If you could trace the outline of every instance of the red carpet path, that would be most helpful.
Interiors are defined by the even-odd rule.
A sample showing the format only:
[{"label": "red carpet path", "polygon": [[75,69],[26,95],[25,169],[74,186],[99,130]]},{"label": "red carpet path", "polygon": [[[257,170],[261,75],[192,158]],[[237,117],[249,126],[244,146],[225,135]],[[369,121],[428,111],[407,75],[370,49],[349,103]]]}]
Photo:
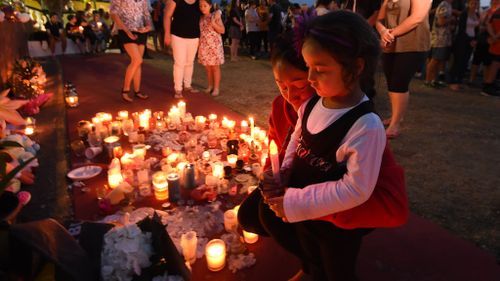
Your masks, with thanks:
[{"label": "red carpet path", "polygon": [[[496,264],[494,257],[470,243],[452,235],[440,227],[413,214],[406,226],[395,229],[380,229],[373,232],[366,237],[361,249],[358,266],[358,274],[361,281],[397,280],[406,281],[500,281],[500,266]],[[63,79],[74,83],[77,88],[80,99],[80,107],[67,110],[67,119],[70,137],[74,138],[76,131],[76,123],[83,119],[88,120],[97,112],[104,111],[114,113],[125,108],[131,112],[147,109],[167,111],[175,102],[172,97],[172,69],[161,71],[147,66],[143,67],[143,84],[142,91],[150,95],[150,99],[145,101],[137,100],[131,104],[123,102],[120,97],[121,85],[127,60],[124,55],[111,54],[95,57],[75,57],[67,56],[62,58]],[[256,254],[257,264],[253,267],[233,274],[226,268],[220,273],[208,273],[203,260],[199,260],[195,263],[193,271],[193,280],[278,281],[285,280],[298,270],[298,262],[268,239],[262,239],[250,249]],[[237,119],[241,118],[238,114],[219,104],[206,95],[198,94],[186,95],[187,110],[195,115],[215,113]],[[75,214],[84,214],[86,210],[75,210]],[[75,208],[79,208],[76,201]]]}]

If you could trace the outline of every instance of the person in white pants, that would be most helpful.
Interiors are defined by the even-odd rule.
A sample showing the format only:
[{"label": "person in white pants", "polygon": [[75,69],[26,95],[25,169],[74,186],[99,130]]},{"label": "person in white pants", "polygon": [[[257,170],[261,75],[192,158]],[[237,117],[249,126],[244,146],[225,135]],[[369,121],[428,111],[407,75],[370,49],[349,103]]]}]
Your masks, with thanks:
[{"label": "person in white pants", "polygon": [[199,42],[199,38],[184,38],[172,35],[172,46],[174,62],[173,69],[174,89],[176,93],[182,92],[183,88],[188,89],[192,92],[193,90],[192,85],[192,80],[194,65],[194,61],[198,48]]}]

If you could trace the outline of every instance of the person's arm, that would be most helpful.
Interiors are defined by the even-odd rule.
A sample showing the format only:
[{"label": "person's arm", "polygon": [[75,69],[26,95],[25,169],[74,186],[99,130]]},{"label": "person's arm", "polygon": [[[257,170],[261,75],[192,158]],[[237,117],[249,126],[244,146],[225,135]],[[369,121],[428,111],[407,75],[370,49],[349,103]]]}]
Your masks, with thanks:
[{"label": "person's arm", "polygon": [[384,1],[378,13],[378,19],[375,26],[381,38],[381,44],[384,48],[385,47],[390,44],[394,41],[394,36],[391,34],[390,29],[387,28],[383,23],[385,19],[386,15],[387,3],[388,0],[384,0]]},{"label": "person's arm", "polygon": [[343,156],[346,163],[348,172],[339,180],[335,181],[330,181],[309,185],[301,189],[291,187],[286,190],[283,201],[283,208],[286,219],[290,222],[295,222],[319,218],[328,215],[351,209],[365,202],[369,199],[375,187],[379,175],[383,152],[386,144],[385,132],[382,127],[371,127],[367,129],[365,124],[359,123],[363,118],[370,118],[366,115],[357,121],[351,129],[354,133],[349,133],[346,137],[346,142],[340,146],[336,154]]},{"label": "person's arm", "polygon": [[367,22],[372,26],[374,26],[378,18],[379,10],[376,10],[368,19],[367,17]]},{"label": "person's arm", "polygon": [[112,2],[111,0],[110,11],[110,16],[117,27],[119,29],[124,31],[127,35],[127,36],[133,40],[137,39],[136,35],[132,34],[132,33],[128,28],[123,22],[118,15],[118,11],[119,7],[116,5],[115,1],[119,1],[117,0],[113,0]]},{"label": "person's arm", "polygon": [[167,3],[164,10],[164,17],[163,21],[164,29],[164,42],[167,47],[171,44],[171,29],[172,17],[176,7],[176,2],[173,0],[167,0]]},{"label": "person's arm", "polygon": [[221,14],[222,13],[219,9],[218,11],[216,11],[212,17],[211,22],[211,24],[214,29],[217,33],[221,34],[225,33],[225,29],[224,25],[222,21]]},{"label": "person's arm", "polygon": [[403,35],[417,27],[421,23],[423,22],[428,14],[431,7],[432,1],[430,0],[411,0],[412,11],[409,17],[408,17],[398,26],[391,30],[391,34],[396,37]]}]

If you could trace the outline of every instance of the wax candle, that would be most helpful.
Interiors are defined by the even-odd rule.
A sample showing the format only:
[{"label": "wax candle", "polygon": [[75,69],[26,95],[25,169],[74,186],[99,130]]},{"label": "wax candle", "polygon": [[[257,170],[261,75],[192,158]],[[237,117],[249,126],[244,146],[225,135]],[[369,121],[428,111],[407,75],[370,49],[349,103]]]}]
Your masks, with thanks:
[{"label": "wax candle", "polygon": [[182,249],[182,253],[186,261],[192,264],[196,261],[197,239],[197,233],[194,231],[189,231],[189,232],[182,234],[180,244]]},{"label": "wax candle", "polygon": [[257,242],[259,237],[258,234],[253,233],[243,230],[244,239],[246,243],[251,244],[255,243]]},{"label": "wax candle", "polygon": [[222,162],[214,162],[212,165],[212,175],[217,178],[222,178],[224,174],[224,166]]},{"label": "wax candle", "polygon": [[172,164],[176,162],[178,158],[179,154],[175,152],[171,153],[171,154],[167,156],[167,163]]},{"label": "wax candle", "polygon": [[146,110],[140,114],[139,115],[139,126],[144,128],[145,130],[149,130],[149,125],[151,114],[151,112]]},{"label": "wax candle", "polygon": [[226,231],[228,232],[235,231],[238,225],[237,216],[234,210],[232,209],[225,211],[224,214],[224,226]]},{"label": "wax candle", "polygon": [[133,163],[133,159],[134,155],[129,153],[125,153],[120,159],[121,165],[124,170],[127,170],[132,168]]},{"label": "wax candle", "polygon": [[67,96],[65,99],[68,106],[70,107],[74,107],[78,106],[78,96]]},{"label": "wax candle", "polygon": [[118,115],[119,119],[123,120],[128,119],[128,115],[129,115],[128,111],[124,110],[122,110],[118,112]]},{"label": "wax candle", "polygon": [[204,151],[202,154],[202,159],[206,161],[208,161],[210,158],[210,152],[208,151]]},{"label": "wax candle", "polygon": [[25,129],[24,131],[25,135],[30,135],[34,134],[35,126],[36,121],[35,118],[29,117],[27,117],[25,121]]},{"label": "wax candle", "polygon": [[205,128],[206,118],[207,117],[201,116],[196,116],[195,119],[195,123],[197,130],[203,130]]},{"label": "wax candle", "polygon": [[152,179],[155,197],[158,200],[167,200],[168,198],[168,185],[167,178],[164,172],[160,171],[154,174]]},{"label": "wax candle", "polygon": [[257,138],[261,141],[264,141],[267,135],[267,132],[264,130],[260,130],[259,134],[259,138]]},{"label": "wax candle", "polygon": [[217,119],[217,115],[212,113],[212,115],[211,113],[208,117],[211,124],[212,123],[216,121]]},{"label": "wax candle", "polygon": [[110,134],[112,135],[119,136],[121,135],[121,131],[122,123],[119,121],[112,121],[110,125]]},{"label": "wax candle", "polygon": [[225,265],[226,253],[226,249],[225,242],[220,239],[213,239],[207,243],[205,250],[206,257],[208,269],[212,271],[219,271],[223,269]]},{"label": "wax candle", "polygon": [[144,144],[135,144],[137,145],[133,145],[133,152],[136,157],[140,157],[140,158],[144,159],[146,154],[146,145]]},{"label": "wax candle", "polygon": [[248,130],[248,122],[246,120],[242,120],[241,122],[240,129],[241,127],[241,132],[244,133],[246,133]]},{"label": "wax candle", "polygon": [[255,129],[254,118],[252,117],[249,118],[250,124],[250,135],[253,140],[254,138],[254,131]]},{"label": "wax candle", "polygon": [[236,166],[236,163],[238,159],[238,155],[234,154],[229,154],[231,155],[227,155],[227,161],[229,165],[233,168]]},{"label": "wax candle", "polygon": [[113,189],[119,186],[123,180],[121,173],[119,170],[114,169],[108,171],[108,186],[112,189]]},{"label": "wax candle", "polygon": [[181,118],[185,118],[184,117],[186,113],[186,103],[183,101],[179,101],[177,105],[177,106],[179,110],[179,115]]},{"label": "wax candle", "polygon": [[276,182],[276,183],[280,184],[280,167],[278,149],[276,143],[272,140],[269,147],[269,151],[272,169],[273,175]]}]

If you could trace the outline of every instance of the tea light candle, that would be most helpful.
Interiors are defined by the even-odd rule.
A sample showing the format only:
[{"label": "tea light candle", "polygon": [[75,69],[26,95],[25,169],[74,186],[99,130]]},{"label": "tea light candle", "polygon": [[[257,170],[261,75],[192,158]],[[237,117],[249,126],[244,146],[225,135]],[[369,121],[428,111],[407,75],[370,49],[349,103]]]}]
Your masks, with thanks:
[{"label": "tea light candle", "polygon": [[227,160],[229,165],[233,168],[236,166],[236,163],[238,159],[238,155],[234,154],[229,154],[231,155],[227,155]]},{"label": "tea light candle", "polygon": [[231,132],[233,131],[236,123],[234,120],[228,120],[227,123],[227,127],[230,131]]},{"label": "tea light candle", "polygon": [[248,130],[248,122],[246,120],[242,120],[241,123],[240,128],[242,133],[246,133]]},{"label": "tea light candle", "polygon": [[167,156],[167,163],[171,164],[176,162],[178,158],[179,154],[175,152]]},{"label": "tea light candle", "polygon": [[204,129],[205,128],[206,118],[207,117],[201,116],[196,116],[195,119],[195,124],[198,130],[200,130],[200,131]]},{"label": "tea light candle", "polygon": [[214,162],[212,165],[212,175],[217,178],[219,179],[223,177],[224,173],[224,166],[222,162]]},{"label": "tea light candle", "polygon": [[158,200],[167,200],[168,198],[168,185],[167,178],[164,172],[160,171],[153,174],[153,178],[152,179],[155,197]]},{"label": "tea light candle", "polygon": [[196,261],[197,239],[197,233],[194,231],[189,231],[189,232],[182,234],[180,243],[182,250],[183,255],[186,261],[192,264]]},{"label": "tea light candle", "polygon": [[207,243],[205,250],[206,257],[208,269],[211,271],[219,271],[223,269],[225,265],[226,253],[226,249],[225,242],[220,239],[213,239]]},{"label": "tea light candle", "polygon": [[226,231],[228,232],[235,231],[238,225],[237,216],[234,210],[232,209],[225,211],[224,214],[224,226]]},{"label": "tea light candle", "polygon": [[128,119],[128,115],[129,115],[128,111],[124,110],[122,110],[118,112],[118,117],[122,120]]},{"label": "tea light candle", "polygon": [[243,230],[243,234],[245,242],[249,244],[252,244],[257,242],[259,237],[258,234],[253,233]]},{"label": "tea light candle", "polygon": [[182,119],[185,116],[186,112],[186,103],[183,101],[179,101],[177,105],[179,111],[179,115]]},{"label": "tea light candle", "polygon": [[122,183],[123,179],[120,170],[114,169],[108,171],[108,184],[111,189],[113,189],[117,187]]}]

